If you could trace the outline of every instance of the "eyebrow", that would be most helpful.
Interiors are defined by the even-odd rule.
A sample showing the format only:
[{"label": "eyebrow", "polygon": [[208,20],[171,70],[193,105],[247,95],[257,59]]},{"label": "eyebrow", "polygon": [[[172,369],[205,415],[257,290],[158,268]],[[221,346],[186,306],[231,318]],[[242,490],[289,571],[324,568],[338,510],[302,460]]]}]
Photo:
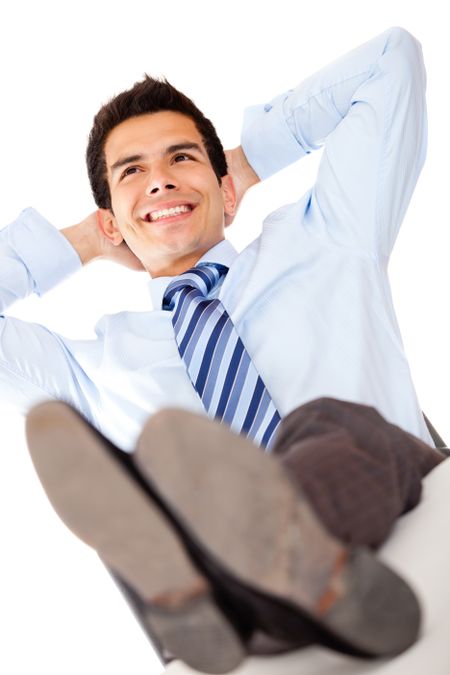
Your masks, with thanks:
[{"label": "eyebrow", "polygon": [[[163,155],[167,155],[184,150],[194,150],[204,155],[204,150],[198,143],[190,142],[183,142],[175,144],[169,146],[164,150]],[[135,154],[121,158],[111,165],[111,173],[114,174],[119,168],[132,163],[146,160],[147,156],[143,154]]]},{"label": "eyebrow", "polygon": [[201,153],[204,154],[202,147],[197,143],[191,142],[184,142],[176,144],[170,146],[166,149],[165,154],[171,154],[183,150],[196,150]]},{"label": "eyebrow", "polygon": [[115,162],[111,167],[111,172],[114,173],[118,169],[130,163],[142,161],[146,156],[142,154],[134,154],[136,155],[131,155],[120,159]]}]

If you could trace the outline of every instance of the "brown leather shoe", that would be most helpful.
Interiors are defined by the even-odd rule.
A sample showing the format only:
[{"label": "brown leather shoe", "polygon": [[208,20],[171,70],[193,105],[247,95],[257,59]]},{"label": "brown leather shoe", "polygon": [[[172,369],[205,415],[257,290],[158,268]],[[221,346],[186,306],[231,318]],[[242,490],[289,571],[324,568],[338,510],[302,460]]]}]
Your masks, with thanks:
[{"label": "brown leather shoe", "polygon": [[327,533],[305,498],[294,489],[279,463],[248,440],[233,433],[225,426],[185,411],[172,409],[159,412],[148,421],[141,434],[133,460],[154,494],[173,521],[197,565],[216,587],[262,631],[293,644],[307,637],[346,653],[368,657],[393,655],[403,651],[417,639],[420,621],[420,609],[415,595],[407,584],[368,550],[348,548]]},{"label": "brown leather shoe", "polygon": [[47,402],[34,407],[27,416],[26,432],[32,460],[51,503],[66,525],[84,542],[96,549],[102,560],[135,594],[134,607],[153,641],[197,670],[213,673],[225,673],[235,668],[244,658],[245,652],[240,635],[216,603],[209,581],[193,564],[169,521],[152,499],[144,482],[135,469],[128,454],[120,451],[95,430],[73,409],[61,402]]}]

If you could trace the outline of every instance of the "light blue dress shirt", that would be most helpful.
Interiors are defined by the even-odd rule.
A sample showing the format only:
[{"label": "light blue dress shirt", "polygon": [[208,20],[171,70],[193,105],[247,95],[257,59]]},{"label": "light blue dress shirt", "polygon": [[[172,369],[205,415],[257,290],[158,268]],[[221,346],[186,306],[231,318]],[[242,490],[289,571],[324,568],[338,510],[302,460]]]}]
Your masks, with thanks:
[{"label": "light blue dress shirt", "polygon": [[[268,103],[246,110],[241,144],[251,165],[262,179],[324,144],[324,150],[315,185],[298,202],[281,207],[264,220],[261,235],[240,254],[224,239],[201,258],[226,265],[231,269],[218,292],[282,417],[306,401],[325,395],[375,406],[386,418],[430,443],[413,385],[393,307],[387,272],[388,258],[424,161],[426,148],[425,72],[419,43],[404,29],[392,28]],[[96,340],[69,340],[38,325],[3,315],[10,303],[33,292],[41,295],[82,265],[67,240],[35,211],[28,209],[0,233],[0,396],[24,410],[42,399],[55,398],[70,402],[118,446],[131,451],[145,419],[160,408],[176,406],[204,414],[202,403],[191,384],[175,343],[170,314],[159,309],[169,278],[154,278],[150,283],[154,309],[146,312],[123,312],[102,318],[96,326]]]}]

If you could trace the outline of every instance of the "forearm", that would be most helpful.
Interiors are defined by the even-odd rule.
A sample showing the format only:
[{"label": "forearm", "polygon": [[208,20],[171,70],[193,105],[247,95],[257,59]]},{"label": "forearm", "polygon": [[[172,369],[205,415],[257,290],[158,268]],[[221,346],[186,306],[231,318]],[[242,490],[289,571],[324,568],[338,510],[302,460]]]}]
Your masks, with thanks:
[{"label": "forearm", "polygon": [[[384,68],[389,68],[398,80],[407,77],[424,78],[423,66],[420,61],[420,44],[403,29],[393,28],[351,51],[302,82],[295,88],[277,96],[268,103],[251,107],[246,110],[242,135],[242,146],[248,160],[259,177],[263,179],[322,146],[326,140],[351,111],[354,104],[360,102],[359,90],[370,85],[372,78]],[[368,107],[381,108],[384,102],[367,95]],[[390,59],[388,53],[393,48],[397,49],[398,59]],[[394,92],[386,91],[386,96],[394,96]],[[405,68],[404,61],[410,61]],[[379,97],[379,90],[373,96]],[[359,131],[355,124],[355,134]],[[397,41],[401,43],[400,47],[396,46]]]},{"label": "forearm", "polygon": [[32,209],[25,209],[14,222],[0,231],[0,312],[5,311],[8,306],[32,293],[41,295],[54,286],[67,276],[78,269],[81,265],[79,257],[73,247],[69,245],[66,239],[41,216]]}]

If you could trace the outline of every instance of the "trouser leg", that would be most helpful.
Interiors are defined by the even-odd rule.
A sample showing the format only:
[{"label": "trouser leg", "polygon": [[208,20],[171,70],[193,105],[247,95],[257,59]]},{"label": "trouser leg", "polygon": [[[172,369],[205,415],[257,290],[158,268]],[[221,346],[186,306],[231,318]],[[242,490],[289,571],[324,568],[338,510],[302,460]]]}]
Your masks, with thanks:
[{"label": "trouser leg", "polygon": [[321,398],[297,408],[283,420],[273,452],[283,464],[293,482],[307,497],[328,530],[340,539],[351,544],[377,547],[386,539],[397,517],[414,507],[420,500],[423,477],[445,458],[442,454],[419,439],[387,421],[372,407],[329,398]]}]

